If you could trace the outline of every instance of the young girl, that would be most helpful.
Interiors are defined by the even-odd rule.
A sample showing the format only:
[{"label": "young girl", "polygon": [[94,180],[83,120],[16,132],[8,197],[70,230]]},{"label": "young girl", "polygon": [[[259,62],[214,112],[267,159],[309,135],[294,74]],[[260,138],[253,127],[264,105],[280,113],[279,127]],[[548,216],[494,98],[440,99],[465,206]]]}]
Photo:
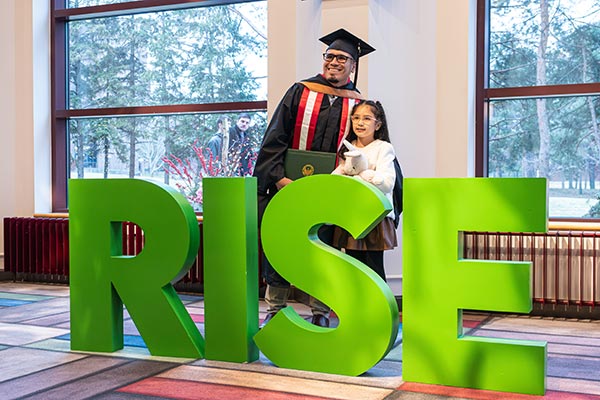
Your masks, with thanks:
[{"label": "young girl", "polygon": [[[361,178],[367,179],[385,194],[393,205],[392,193],[396,179],[394,161],[396,157],[393,147],[390,142],[386,118],[382,105],[377,101],[366,100],[359,103],[353,108],[351,115],[351,127],[347,140],[368,159],[368,168],[375,172],[367,174],[360,174]],[[383,259],[383,251],[391,249],[397,246],[397,238],[394,223],[394,209],[364,238],[356,240],[346,231],[339,227],[335,228],[333,245],[338,248],[344,248],[347,254],[361,261],[375,271],[384,281],[386,280]],[[338,174],[344,174],[345,157],[344,153],[349,150],[343,145],[340,151],[340,163],[333,173]]]}]

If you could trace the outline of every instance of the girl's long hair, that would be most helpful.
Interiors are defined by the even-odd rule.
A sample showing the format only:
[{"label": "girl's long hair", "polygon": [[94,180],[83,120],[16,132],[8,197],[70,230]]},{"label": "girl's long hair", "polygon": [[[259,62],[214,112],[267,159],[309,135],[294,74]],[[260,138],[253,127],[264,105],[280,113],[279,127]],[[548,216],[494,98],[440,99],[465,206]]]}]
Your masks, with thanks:
[{"label": "girl's long hair", "polygon": [[[375,131],[374,138],[389,142],[390,140],[386,116],[382,105],[379,101],[367,100],[362,100],[354,106],[351,112],[351,116],[355,114],[356,110],[363,105],[369,106],[376,119],[381,123],[380,127]],[[354,130],[351,122],[349,133],[346,138],[350,143],[358,138]],[[342,154],[349,150],[343,144],[338,153],[340,157],[345,158]]]}]

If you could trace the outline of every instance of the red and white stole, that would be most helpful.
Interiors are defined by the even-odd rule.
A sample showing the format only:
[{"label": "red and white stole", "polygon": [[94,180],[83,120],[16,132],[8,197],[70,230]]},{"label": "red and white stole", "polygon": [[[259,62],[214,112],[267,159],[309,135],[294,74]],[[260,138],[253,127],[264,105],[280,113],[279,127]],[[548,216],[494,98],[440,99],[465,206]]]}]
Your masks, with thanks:
[{"label": "red and white stole", "polygon": [[350,113],[353,107],[361,98],[359,93],[350,90],[338,89],[316,83],[308,82],[299,82],[306,87],[303,91],[298,109],[294,132],[294,136],[292,146],[293,149],[307,150],[311,149],[321,105],[326,95],[330,94],[338,96],[342,98],[342,112],[338,134],[337,147],[338,151],[341,146],[343,139],[347,136],[350,126]]}]

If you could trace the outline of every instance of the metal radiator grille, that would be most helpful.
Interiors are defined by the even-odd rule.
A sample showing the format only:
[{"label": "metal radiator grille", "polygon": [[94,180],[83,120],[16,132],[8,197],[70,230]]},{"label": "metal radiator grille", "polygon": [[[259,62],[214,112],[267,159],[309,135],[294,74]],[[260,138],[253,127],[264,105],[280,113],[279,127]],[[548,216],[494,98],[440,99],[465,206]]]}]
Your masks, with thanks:
[{"label": "metal radiator grille", "polygon": [[600,274],[600,233],[579,231],[551,231],[547,233],[500,233],[464,232],[463,258],[472,259],[485,259],[527,261],[533,261],[533,300],[538,303],[559,304],[581,306],[600,306],[600,283],[598,278]]},{"label": "metal radiator grille", "polygon": [[[68,282],[69,270],[69,251],[68,218],[18,217],[5,217],[4,222],[4,248],[5,252],[4,265],[5,271],[13,273],[16,280],[40,282],[63,283]],[[178,290],[197,292],[203,292],[202,255],[202,245],[191,268],[185,276],[173,286]],[[130,222],[123,222],[122,250],[124,255],[136,255],[142,250],[144,241],[143,233],[139,226]],[[198,225],[202,230],[202,223]]]}]

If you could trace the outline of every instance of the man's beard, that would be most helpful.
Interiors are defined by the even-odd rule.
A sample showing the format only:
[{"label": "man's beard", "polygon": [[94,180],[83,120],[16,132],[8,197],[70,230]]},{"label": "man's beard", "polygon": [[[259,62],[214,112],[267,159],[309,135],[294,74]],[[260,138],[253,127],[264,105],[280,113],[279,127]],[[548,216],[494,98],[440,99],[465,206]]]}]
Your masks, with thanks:
[{"label": "man's beard", "polygon": [[341,81],[337,78],[333,77],[329,77],[328,79],[327,77],[327,81],[333,84],[336,84],[340,82]]}]

